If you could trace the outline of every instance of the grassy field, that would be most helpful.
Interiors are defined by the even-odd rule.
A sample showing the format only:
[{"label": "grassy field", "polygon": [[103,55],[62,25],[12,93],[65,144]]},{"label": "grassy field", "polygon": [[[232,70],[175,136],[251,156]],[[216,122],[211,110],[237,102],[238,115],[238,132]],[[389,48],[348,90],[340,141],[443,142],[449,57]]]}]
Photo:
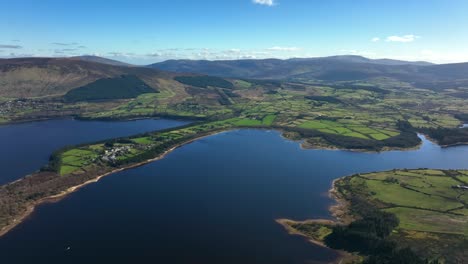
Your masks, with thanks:
[{"label": "grassy field", "polygon": [[66,151],[61,154],[61,165],[59,171],[60,175],[65,175],[81,170],[87,166],[92,164],[96,160],[103,148],[103,145],[91,145],[84,149],[73,149]]},{"label": "grassy field", "polygon": [[[398,218],[399,224],[389,237],[390,241],[395,241],[400,248],[409,247],[421,257],[431,259],[438,259],[444,263],[458,263],[467,257],[466,249],[468,245],[468,205],[467,201],[468,191],[452,187],[461,184],[467,184],[468,177],[468,171],[460,170],[445,170],[419,169],[417,170],[396,170],[355,175],[343,178],[335,182],[335,189],[339,197],[349,203],[340,219],[362,219],[370,209],[392,213]],[[323,242],[334,225],[320,220],[295,221],[287,220],[286,227],[309,238]]]},{"label": "grassy field", "polygon": [[[396,214],[400,220],[400,228],[406,230],[443,233],[448,234],[456,234],[468,236],[468,229],[467,222],[468,214],[460,215],[447,215],[449,214],[434,211],[422,210],[412,208],[398,207],[387,209],[385,211]],[[456,212],[461,214],[461,211]]]},{"label": "grassy field", "polygon": [[371,128],[350,123],[350,124],[343,122],[338,122],[326,120],[312,120],[306,121],[298,126],[301,128],[311,129],[315,129],[326,133],[337,134],[347,136],[367,139],[372,138],[370,139],[382,140],[386,139],[390,137],[395,136],[399,134],[397,131],[393,131],[384,129]]},{"label": "grassy field", "polygon": [[[399,225],[390,238],[403,246],[410,247],[422,256],[431,257],[436,257],[449,263],[459,263],[460,259],[466,258],[466,254],[459,248],[466,248],[468,235],[468,205],[467,201],[468,191],[452,187],[452,186],[467,184],[467,171],[459,170],[442,170],[421,169],[417,170],[398,170],[356,175],[339,180],[336,185],[342,196],[349,200],[353,197],[361,197],[377,208],[395,214],[399,220]],[[350,211],[354,214],[359,215],[360,208],[355,208]]]},{"label": "grassy field", "polygon": [[384,172],[365,174],[358,176],[354,176],[353,180],[348,182],[350,191],[354,190],[356,186],[360,186],[360,194],[365,195],[371,200],[390,208],[384,209],[397,215],[400,220],[400,227],[407,230],[463,234],[468,236],[468,215],[464,214],[464,211],[467,207],[465,198],[467,194],[464,190],[453,188],[451,187],[461,184],[466,183],[465,171],[448,171],[423,169],[421,170],[399,170]]}]

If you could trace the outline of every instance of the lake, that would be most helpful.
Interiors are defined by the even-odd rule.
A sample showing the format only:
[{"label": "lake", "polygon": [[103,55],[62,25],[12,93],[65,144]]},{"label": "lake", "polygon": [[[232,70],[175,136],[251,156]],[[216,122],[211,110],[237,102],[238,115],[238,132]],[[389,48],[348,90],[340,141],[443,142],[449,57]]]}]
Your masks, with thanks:
[{"label": "lake", "polygon": [[149,119],[130,121],[106,122],[108,121],[84,121],[69,119],[62,119],[60,120],[52,120],[6,125],[0,125],[0,145],[2,149],[0,151],[0,184],[10,182],[38,170],[42,166],[47,164],[50,154],[54,151],[65,146],[124,136],[168,128],[182,125],[188,123],[180,121],[161,119]]},{"label": "lake", "polygon": [[[60,201],[39,206],[30,218],[0,239],[0,255],[5,263],[189,263],[197,264],[224,263],[316,263],[332,261],[336,257],[333,251],[310,244],[300,237],[288,235],[274,220],[278,218],[288,218],[299,220],[314,218],[330,218],[328,208],[334,202],[326,195],[333,179],[354,173],[401,168],[468,168],[468,147],[464,146],[443,149],[426,140],[420,149],[411,151],[395,151],[380,153],[361,153],[331,150],[302,150],[298,143],[283,139],[278,131],[245,129],[226,132],[201,139],[177,149],[161,160],[133,169],[113,174],[79,190]],[[21,140],[15,134],[9,140]]]}]

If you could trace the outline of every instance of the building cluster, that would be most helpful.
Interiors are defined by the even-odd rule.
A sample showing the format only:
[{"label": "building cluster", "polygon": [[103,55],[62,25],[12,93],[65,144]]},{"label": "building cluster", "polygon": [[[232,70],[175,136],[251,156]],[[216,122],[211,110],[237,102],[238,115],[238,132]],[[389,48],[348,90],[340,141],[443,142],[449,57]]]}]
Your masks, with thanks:
[{"label": "building cluster", "polygon": [[37,109],[40,104],[39,102],[32,100],[20,99],[16,99],[18,100],[11,100],[3,102],[0,103],[0,114],[7,114],[17,112],[26,109]]},{"label": "building cluster", "polygon": [[129,153],[130,153],[130,146],[122,146],[118,147],[112,147],[111,149],[105,150],[103,157],[102,155],[102,160],[106,162],[109,162],[114,163],[117,159],[119,156],[123,156]]}]

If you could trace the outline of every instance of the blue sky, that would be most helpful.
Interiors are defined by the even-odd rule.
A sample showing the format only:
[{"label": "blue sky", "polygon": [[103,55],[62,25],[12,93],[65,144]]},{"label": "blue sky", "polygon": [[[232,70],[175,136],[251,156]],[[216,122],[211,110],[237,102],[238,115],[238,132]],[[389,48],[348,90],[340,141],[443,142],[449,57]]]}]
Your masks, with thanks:
[{"label": "blue sky", "polygon": [[389,58],[409,60],[426,60],[438,63],[468,61],[468,1],[462,0],[262,0],[137,0],[130,1],[116,0],[111,1],[87,0],[74,1],[52,0],[0,0],[0,57],[43,56],[69,56],[92,54],[139,64],[144,64],[170,59],[219,59],[312,57],[345,54],[361,55],[372,58]]}]

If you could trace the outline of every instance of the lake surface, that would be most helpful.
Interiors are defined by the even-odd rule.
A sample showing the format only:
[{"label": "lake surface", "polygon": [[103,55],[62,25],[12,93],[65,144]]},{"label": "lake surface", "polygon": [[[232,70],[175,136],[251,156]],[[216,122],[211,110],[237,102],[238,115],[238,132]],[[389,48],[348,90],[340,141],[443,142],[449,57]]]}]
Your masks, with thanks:
[{"label": "lake surface", "polygon": [[70,119],[64,119],[60,120],[51,120],[0,126],[0,185],[18,179],[37,170],[48,162],[49,157],[52,152],[64,146],[96,141],[105,139],[125,136],[182,125],[188,123],[186,122],[162,119],[150,119],[130,121],[107,122],[99,121],[82,121]]},{"label": "lake surface", "polygon": [[401,168],[468,168],[468,147],[464,146],[442,149],[426,140],[420,149],[406,152],[396,151],[380,153],[356,153],[345,151],[319,150],[302,150],[298,143],[283,139],[279,132],[262,130],[236,130],[207,137],[177,149],[161,160],[136,168],[111,175],[94,184],[89,185],[68,196],[59,202],[41,205],[28,220],[0,239],[0,256],[5,263],[179,263],[201,264],[236,263],[242,264],[313,263],[332,261],[336,256],[332,251],[307,243],[303,238],[289,235],[274,220],[278,218],[289,218],[299,220],[311,218],[329,218],[328,207],[334,202],[326,195],[333,179],[354,173]]}]

